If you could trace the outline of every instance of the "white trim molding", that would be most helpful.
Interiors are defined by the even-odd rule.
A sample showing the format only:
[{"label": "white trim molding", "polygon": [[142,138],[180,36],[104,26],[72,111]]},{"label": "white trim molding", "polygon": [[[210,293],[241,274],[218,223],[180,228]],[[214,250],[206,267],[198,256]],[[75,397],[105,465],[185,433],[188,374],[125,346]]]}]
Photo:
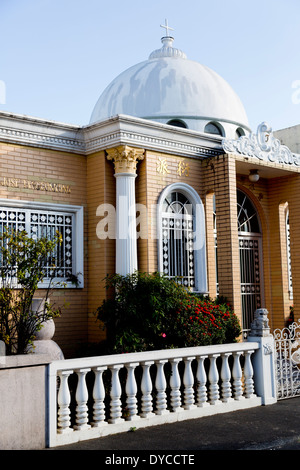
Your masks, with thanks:
[{"label": "white trim molding", "polygon": [[0,141],[19,145],[23,145],[50,149],[75,153],[85,153],[85,144],[80,127],[31,117],[23,115],[0,112]]},{"label": "white trim molding", "polygon": [[187,129],[175,128],[166,124],[154,122],[149,120],[122,115],[118,115],[97,123],[82,127],[44,120],[23,115],[0,112],[0,141],[15,144],[75,153],[75,154],[88,155],[100,150],[104,150],[121,145],[127,145],[140,148],[191,157],[205,158],[219,155],[223,152],[220,136],[213,136]]}]

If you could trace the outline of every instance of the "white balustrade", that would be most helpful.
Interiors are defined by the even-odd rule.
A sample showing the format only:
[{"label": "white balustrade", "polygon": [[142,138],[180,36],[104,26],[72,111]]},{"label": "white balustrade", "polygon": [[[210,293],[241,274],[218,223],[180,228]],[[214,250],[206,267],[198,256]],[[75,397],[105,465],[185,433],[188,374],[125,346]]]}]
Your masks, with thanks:
[{"label": "white balustrade", "polygon": [[166,384],[166,380],[164,372],[164,366],[167,361],[168,360],[158,360],[160,361],[156,361],[157,369],[156,379],[155,384],[157,393],[156,402],[156,413],[157,415],[161,415],[169,413],[167,409],[167,405]]},{"label": "white balustrade", "polygon": [[93,421],[92,423],[93,427],[96,427],[109,424],[105,420],[105,406],[104,402],[105,396],[105,388],[103,382],[103,373],[108,367],[101,367],[101,366],[93,369],[95,376],[93,391],[93,397],[94,401],[93,410]]},{"label": "white balustrade", "polygon": [[194,358],[196,357],[188,357],[184,359],[185,367],[183,380],[184,386],[184,408],[185,410],[189,410],[195,407],[194,402],[195,402],[194,395],[194,391],[193,387],[194,383],[194,377],[192,371],[191,364]]},{"label": "white balustrade", "polygon": [[210,402],[213,406],[214,405],[219,403],[219,387],[218,383],[219,379],[219,375],[216,363],[217,358],[220,354],[212,354],[208,356],[210,360],[209,375],[209,392]]},{"label": "white balustrade", "polygon": [[232,396],[231,383],[231,373],[228,361],[229,361],[229,359],[230,353],[224,353],[221,355],[222,357],[221,378],[222,380],[222,401],[227,403],[233,400]]},{"label": "white balustrade", "polygon": [[[260,399],[255,393],[252,357],[260,343],[245,343],[178,349],[86,358],[53,362],[50,366],[54,392],[54,378],[58,376],[60,384],[57,396],[56,439],[76,439],[77,433],[84,432],[85,439],[94,434],[101,435],[130,429],[129,426],[143,426],[178,420],[177,415],[182,419],[200,416],[244,407],[256,406]],[[75,381],[69,379],[73,373],[78,377],[77,389],[73,388]],[[52,415],[51,422],[55,421]]]},{"label": "white balustrade", "polygon": [[131,363],[126,365],[126,367],[128,372],[126,384],[127,406],[127,411],[128,415],[126,416],[126,420],[132,420],[140,418],[137,414],[138,411],[136,393],[137,395],[137,385],[134,372],[136,367],[140,364],[136,363]]},{"label": "white balustrade", "polygon": [[233,371],[233,379],[234,399],[236,400],[240,400],[244,398],[243,394],[242,381],[242,370],[240,360],[241,351],[238,351],[233,353],[234,360]]},{"label": "white balustrade", "polygon": [[88,423],[88,408],[87,404],[88,396],[88,392],[86,382],[86,374],[92,369],[88,368],[85,368],[76,370],[75,371],[78,377],[78,382],[76,392],[76,401],[77,405],[76,410],[76,424],[73,428],[77,430],[82,430],[91,426]]},{"label": "white balustrade", "polygon": [[150,368],[154,361],[147,361],[141,363],[143,368],[143,373],[141,385],[142,397],[142,407],[141,405],[142,410],[141,417],[148,418],[154,416],[152,400],[153,400],[151,392],[152,392],[152,383],[150,373]]},{"label": "white balustrade", "polygon": [[251,355],[255,352],[252,350],[250,351],[245,351],[245,359],[244,374],[245,392],[245,396],[246,398],[250,398],[254,395],[253,368],[251,360]]},{"label": "white balustrade", "polygon": [[170,385],[171,389],[170,396],[172,411],[175,412],[182,411],[183,409],[181,406],[181,395],[180,388],[181,384],[180,375],[178,369],[178,365],[182,360],[182,358],[175,358],[170,361],[171,365],[171,370]]},{"label": "white balustrade", "polygon": [[68,384],[68,377],[74,372],[71,370],[67,370],[63,371],[59,371],[58,376],[60,380],[60,384],[58,396],[57,400],[58,406],[58,416],[57,420],[58,426],[58,433],[62,434],[68,431],[74,431],[70,427],[71,423],[70,416],[70,405],[71,397]]},{"label": "white balustrade", "polygon": [[119,370],[124,366],[119,364],[109,367],[112,373],[111,386],[111,391],[110,395],[111,399],[111,403],[110,407],[111,413],[111,417],[108,421],[113,424],[122,422],[124,418],[121,418],[122,414],[121,399],[121,391],[122,393],[119,377]]},{"label": "white balustrade", "polygon": [[209,405],[208,401],[207,400],[207,386],[206,388],[207,380],[207,376],[204,365],[205,359],[209,356],[205,355],[203,356],[199,356],[197,359],[198,363],[197,374],[197,384],[198,382],[197,391],[197,406],[200,407],[204,407]]}]

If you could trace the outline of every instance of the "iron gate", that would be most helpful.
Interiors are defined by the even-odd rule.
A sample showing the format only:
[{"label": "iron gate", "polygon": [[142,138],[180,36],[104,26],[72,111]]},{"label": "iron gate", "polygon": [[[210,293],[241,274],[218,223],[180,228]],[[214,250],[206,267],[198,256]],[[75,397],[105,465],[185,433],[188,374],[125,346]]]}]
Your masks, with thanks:
[{"label": "iron gate", "polygon": [[240,235],[239,238],[240,273],[241,279],[241,291],[242,311],[243,317],[242,319],[243,331],[249,331],[253,320],[253,312],[255,312],[257,308],[261,308],[262,299],[261,286],[261,268],[260,264],[261,256],[261,240],[260,236],[254,236],[252,235],[248,236]]},{"label": "iron gate", "polygon": [[275,368],[277,388],[277,400],[299,396],[300,396],[300,323],[294,322],[288,327],[274,330],[273,334],[275,343]]}]

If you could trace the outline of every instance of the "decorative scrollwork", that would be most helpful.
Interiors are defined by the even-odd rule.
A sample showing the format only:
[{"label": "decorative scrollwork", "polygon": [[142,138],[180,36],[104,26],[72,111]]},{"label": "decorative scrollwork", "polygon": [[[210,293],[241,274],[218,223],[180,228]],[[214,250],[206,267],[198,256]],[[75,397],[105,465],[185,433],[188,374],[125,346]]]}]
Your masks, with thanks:
[{"label": "decorative scrollwork", "polygon": [[286,398],[294,396],[300,395],[300,323],[294,322],[288,327],[281,329],[277,329],[273,331],[275,350],[276,348],[275,359],[275,367],[277,382],[277,395],[278,399]]},{"label": "decorative scrollwork", "polygon": [[242,136],[238,139],[223,139],[222,141],[223,149],[228,153],[238,152],[237,153],[251,157],[255,157],[260,160],[298,166],[300,165],[300,155],[292,153],[290,149],[286,146],[281,144],[280,140],[275,138],[272,132],[272,128],[265,122],[262,122],[257,129],[257,134],[251,133],[247,136]]}]

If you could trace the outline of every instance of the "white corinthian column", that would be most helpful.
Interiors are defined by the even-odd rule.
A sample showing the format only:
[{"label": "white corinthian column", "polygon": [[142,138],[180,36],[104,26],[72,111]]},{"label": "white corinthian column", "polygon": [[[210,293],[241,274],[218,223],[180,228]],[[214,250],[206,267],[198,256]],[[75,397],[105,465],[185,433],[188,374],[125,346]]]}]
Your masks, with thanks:
[{"label": "white corinthian column", "polygon": [[138,161],[144,159],[144,150],[125,146],[119,146],[119,147],[107,150],[107,156],[108,160],[112,160],[114,163],[116,183],[116,273],[123,275],[132,274],[137,268],[137,248],[136,225],[136,210],[135,189],[136,167]]}]

